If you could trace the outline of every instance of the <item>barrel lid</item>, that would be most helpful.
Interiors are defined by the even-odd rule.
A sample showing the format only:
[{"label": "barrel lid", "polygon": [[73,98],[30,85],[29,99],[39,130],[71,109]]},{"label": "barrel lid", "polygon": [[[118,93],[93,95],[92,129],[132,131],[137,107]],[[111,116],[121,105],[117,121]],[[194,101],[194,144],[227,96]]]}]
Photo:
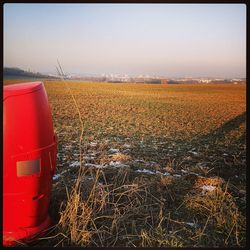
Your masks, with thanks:
[{"label": "barrel lid", "polygon": [[14,96],[22,95],[25,94],[33,92],[38,90],[42,88],[43,87],[43,83],[41,82],[28,82],[26,83],[22,83],[7,85],[4,86],[4,100],[9,97]]}]

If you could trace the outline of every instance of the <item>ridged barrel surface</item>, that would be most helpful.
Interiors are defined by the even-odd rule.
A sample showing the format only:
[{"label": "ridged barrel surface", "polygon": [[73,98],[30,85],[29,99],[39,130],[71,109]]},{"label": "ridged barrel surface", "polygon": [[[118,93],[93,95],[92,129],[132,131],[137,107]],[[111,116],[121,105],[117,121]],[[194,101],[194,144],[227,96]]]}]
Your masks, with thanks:
[{"label": "ridged barrel surface", "polygon": [[24,240],[34,236],[34,235],[48,226],[48,211],[52,182],[52,177],[55,171],[57,147],[56,138],[53,128],[52,117],[45,88],[42,82],[34,82],[30,83],[26,83],[4,86],[3,115],[3,157],[3,230],[4,244],[12,244],[9,236],[19,240]]}]

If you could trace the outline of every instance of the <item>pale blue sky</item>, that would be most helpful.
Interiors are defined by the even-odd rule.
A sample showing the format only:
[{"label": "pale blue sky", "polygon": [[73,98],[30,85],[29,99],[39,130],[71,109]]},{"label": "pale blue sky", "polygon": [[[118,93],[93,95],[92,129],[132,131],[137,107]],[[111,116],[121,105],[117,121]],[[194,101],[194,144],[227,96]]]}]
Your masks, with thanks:
[{"label": "pale blue sky", "polygon": [[158,75],[173,77],[189,76],[230,77],[245,77],[246,73],[246,6],[242,4],[4,4],[4,66],[17,67],[39,71],[55,73],[56,60],[59,59],[65,71],[69,73],[93,74],[112,73],[135,75],[141,74]]}]

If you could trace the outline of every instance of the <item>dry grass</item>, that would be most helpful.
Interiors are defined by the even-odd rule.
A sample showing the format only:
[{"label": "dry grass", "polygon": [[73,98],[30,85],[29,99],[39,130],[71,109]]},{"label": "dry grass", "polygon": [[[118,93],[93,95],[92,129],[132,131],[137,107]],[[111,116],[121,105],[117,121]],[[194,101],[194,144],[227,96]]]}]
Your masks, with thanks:
[{"label": "dry grass", "polygon": [[[242,246],[245,241],[245,222],[244,217],[239,211],[233,197],[228,190],[229,183],[224,183],[218,178],[210,178],[189,176],[181,179],[168,176],[160,176],[134,175],[133,171],[124,169],[106,171],[93,169],[88,169],[83,175],[78,177],[80,186],[76,185],[77,181],[73,179],[66,186],[68,197],[63,200],[60,207],[60,217],[57,227],[57,237],[50,241],[50,245],[65,246],[95,246],[110,247],[115,246],[140,247],[170,247],[211,246],[215,247],[228,246]],[[212,185],[217,188],[213,191],[202,194],[201,189],[202,185]]]},{"label": "dry grass", "polygon": [[115,153],[117,154],[112,155],[111,159],[114,161],[127,161],[131,159],[132,158],[128,155],[120,153]]},{"label": "dry grass", "polygon": [[238,211],[237,206],[233,197],[228,191],[228,182],[223,190],[217,180],[217,178],[215,182],[210,179],[207,182],[217,187],[214,191],[211,191],[206,194],[202,194],[198,193],[191,196],[187,195],[186,200],[186,205],[196,217],[200,217],[199,221],[203,220],[204,221],[206,220],[204,227],[199,231],[197,231],[193,237],[193,239],[198,238],[198,242],[212,242],[217,246],[241,246],[245,239],[244,232],[246,228],[243,215]]},{"label": "dry grass", "polygon": [[[157,210],[157,205],[152,197],[147,198],[148,190],[145,183],[142,182],[141,178],[129,180],[129,173],[122,170],[118,171],[118,176],[110,183],[105,182],[106,178],[102,171],[98,170],[94,172],[94,179],[88,182],[87,173],[80,177],[80,186],[73,185],[72,189],[69,194],[67,202],[65,202],[61,205],[60,219],[57,226],[64,232],[64,238],[63,245],[88,246],[111,246],[126,244],[132,246],[137,239],[138,230],[142,225],[147,223],[143,219],[144,216],[140,212],[148,213],[148,217],[151,209],[147,209],[153,202]],[[142,219],[141,225],[137,224]]]}]

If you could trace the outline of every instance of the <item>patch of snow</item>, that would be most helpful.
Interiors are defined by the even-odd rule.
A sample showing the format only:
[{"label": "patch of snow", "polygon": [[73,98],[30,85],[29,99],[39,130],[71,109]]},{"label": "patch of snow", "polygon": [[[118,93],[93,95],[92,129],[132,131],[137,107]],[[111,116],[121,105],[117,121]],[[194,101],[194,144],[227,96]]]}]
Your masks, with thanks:
[{"label": "patch of snow", "polygon": [[192,172],[189,173],[195,175],[197,176],[201,176],[199,174]]},{"label": "patch of snow", "polygon": [[92,156],[84,156],[83,159],[88,160],[94,160],[96,158]]},{"label": "patch of snow", "polygon": [[123,164],[119,161],[111,161],[109,164],[109,166],[116,167],[116,168],[121,167],[127,167],[128,165]]},{"label": "patch of snow", "polygon": [[119,161],[112,161],[108,164],[112,166],[120,165],[122,163]]},{"label": "patch of snow", "polygon": [[88,180],[93,180],[93,177],[87,177]]},{"label": "patch of snow", "polygon": [[174,174],[173,176],[178,178],[182,176],[178,174]]},{"label": "patch of snow", "polygon": [[53,180],[57,180],[62,177],[65,173],[69,172],[71,169],[67,169],[63,170],[63,171],[59,173],[54,175],[53,178]]},{"label": "patch of snow", "polygon": [[199,226],[195,223],[189,222],[184,223],[192,227],[197,228]]},{"label": "patch of snow", "polygon": [[136,159],[135,162],[141,163],[145,163],[145,161],[144,160]]},{"label": "patch of snow", "polygon": [[61,176],[61,174],[56,174],[53,176],[53,180],[58,180]]},{"label": "patch of snow", "polygon": [[181,169],[181,172],[186,173],[188,173],[188,171],[183,169]]},{"label": "patch of snow", "polygon": [[163,142],[158,142],[158,145],[165,145],[167,143]]},{"label": "patch of snow", "polygon": [[112,166],[119,165],[122,163],[120,161],[112,161],[108,164]]},{"label": "patch of snow", "polygon": [[76,161],[72,163],[68,166],[72,167],[76,167],[80,166],[80,162],[78,161]]},{"label": "patch of snow", "polygon": [[188,151],[188,152],[193,154],[194,155],[198,155],[198,153],[194,151]]},{"label": "patch of snow", "polygon": [[126,144],[126,143],[122,146],[125,148],[131,148],[131,145],[130,144]]},{"label": "patch of snow", "polygon": [[103,165],[88,163],[85,163],[85,166],[88,167],[102,168],[103,168],[107,167]]},{"label": "patch of snow", "polygon": [[145,169],[141,170],[139,169],[135,171],[138,172],[150,174],[155,174],[155,172]]},{"label": "patch of snow", "polygon": [[246,193],[246,191],[244,190],[240,190],[239,193],[243,195],[247,194]]},{"label": "patch of snow", "polygon": [[223,156],[228,156],[228,154],[227,153],[223,153]]},{"label": "patch of snow", "polygon": [[170,174],[166,172],[164,173],[160,173],[165,176],[169,176]]},{"label": "patch of snow", "polygon": [[135,171],[138,172],[149,174],[158,174],[166,176],[169,176],[170,174],[166,172],[164,173],[161,172],[157,170],[156,172],[146,169],[141,170],[139,169]]},{"label": "patch of snow", "polygon": [[109,149],[109,152],[112,153],[118,153],[119,151],[119,149],[116,149],[113,148]]},{"label": "patch of snow", "polygon": [[126,149],[121,152],[125,153],[129,153],[130,151],[130,149]]},{"label": "patch of snow", "polygon": [[156,174],[160,174],[165,176],[169,176],[171,174],[167,173],[168,172],[163,173],[157,170],[156,173]]},{"label": "patch of snow", "polygon": [[59,174],[62,175],[70,171],[70,169],[67,169],[63,171]]}]

